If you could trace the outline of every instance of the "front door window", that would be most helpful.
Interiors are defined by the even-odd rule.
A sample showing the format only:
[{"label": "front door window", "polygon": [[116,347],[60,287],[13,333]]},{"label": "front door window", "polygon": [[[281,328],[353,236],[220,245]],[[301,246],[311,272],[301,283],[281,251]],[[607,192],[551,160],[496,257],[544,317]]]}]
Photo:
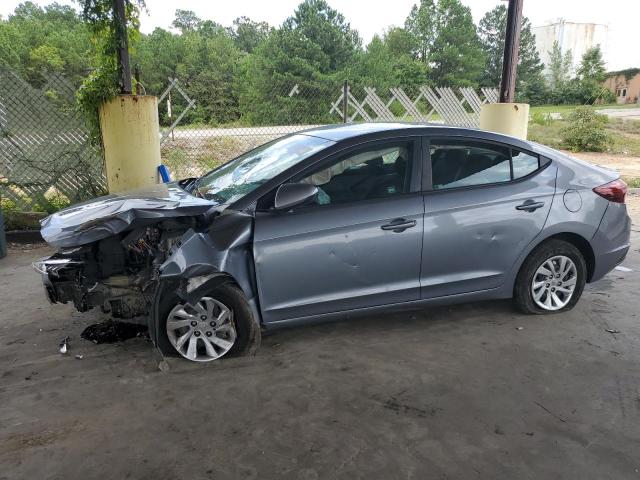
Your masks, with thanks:
[{"label": "front door window", "polygon": [[349,203],[404,194],[410,192],[412,165],[411,142],[400,142],[368,147],[340,157],[329,165],[323,165],[300,180],[317,186],[319,191],[317,203],[321,205]]}]

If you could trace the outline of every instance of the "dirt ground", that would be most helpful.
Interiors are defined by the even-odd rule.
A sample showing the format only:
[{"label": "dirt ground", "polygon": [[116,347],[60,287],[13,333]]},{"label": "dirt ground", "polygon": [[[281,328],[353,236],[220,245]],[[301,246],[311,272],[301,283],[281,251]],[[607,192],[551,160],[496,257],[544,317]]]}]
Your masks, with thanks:
[{"label": "dirt ground", "polygon": [[[640,278],[640,196],[629,197],[633,217],[632,250],[623,265],[633,270],[612,272],[602,280],[589,286],[574,311],[558,315],[531,317],[515,313],[509,302],[486,302],[375,317],[284,331],[267,336],[256,357],[229,359],[210,365],[197,365],[171,358],[168,372],[158,370],[159,357],[143,337],[115,344],[96,345],[79,337],[85,326],[101,318],[99,313],[79,314],[70,306],[47,305],[38,276],[28,266],[48,248],[14,248],[0,264],[0,479],[91,479],[114,478],[157,479],[242,479],[411,478],[468,479],[473,478],[640,479],[640,335],[638,286]],[[60,339],[70,337],[68,354],[58,353]]]},{"label": "dirt ground", "polygon": [[621,176],[633,178],[640,177],[640,157],[629,156],[625,155],[605,153],[601,152],[575,152],[563,151],[567,154],[588,162],[594,164],[617,170]]}]

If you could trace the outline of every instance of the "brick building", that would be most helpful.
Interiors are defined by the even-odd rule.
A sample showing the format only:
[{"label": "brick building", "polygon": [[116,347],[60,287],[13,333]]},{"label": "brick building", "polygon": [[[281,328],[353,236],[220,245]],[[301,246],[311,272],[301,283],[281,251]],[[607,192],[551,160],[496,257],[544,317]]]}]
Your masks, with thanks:
[{"label": "brick building", "polygon": [[640,67],[616,72],[610,72],[608,78],[604,81],[604,86],[615,94],[617,103],[621,104],[630,103],[640,103]]}]

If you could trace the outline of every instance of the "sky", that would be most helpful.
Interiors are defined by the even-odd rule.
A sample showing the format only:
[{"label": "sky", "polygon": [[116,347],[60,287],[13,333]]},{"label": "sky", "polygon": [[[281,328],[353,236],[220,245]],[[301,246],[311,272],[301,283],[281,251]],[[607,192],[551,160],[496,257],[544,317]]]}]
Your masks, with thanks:
[{"label": "sky", "polygon": [[[544,25],[559,18],[574,22],[599,23],[608,25],[608,43],[605,47],[608,70],[618,70],[631,67],[640,67],[640,38],[638,34],[638,20],[640,16],[640,0],[619,0],[612,2],[589,0],[524,0],[524,15],[528,17],[534,26]],[[146,0],[148,12],[141,17],[141,31],[149,34],[155,27],[169,28],[176,8],[195,11],[200,18],[213,20],[226,26],[239,16],[247,16],[257,21],[265,21],[274,26],[281,24],[294,10],[301,0],[235,0],[231,1],[207,0]],[[331,6],[341,12],[362,37],[365,44],[376,34],[381,34],[391,25],[402,26],[415,0],[327,0]],[[484,13],[501,3],[507,4],[501,0],[461,0],[463,4],[469,6],[477,23]],[[21,1],[17,0],[0,0],[0,15],[6,18]],[[47,5],[51,0],[34,0],[36,4]],[[71,0],[58,0],[58,3],[72,4]]]}]

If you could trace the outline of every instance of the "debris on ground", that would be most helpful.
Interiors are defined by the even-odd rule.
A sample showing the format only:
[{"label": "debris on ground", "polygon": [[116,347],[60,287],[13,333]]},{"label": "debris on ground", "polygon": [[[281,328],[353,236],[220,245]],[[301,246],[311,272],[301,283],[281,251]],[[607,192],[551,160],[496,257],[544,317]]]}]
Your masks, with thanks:
[{"label": "debris on ground", "polygon": [[520,326],[515,328],[517,329],[516,330],[520,331],[524,329],[524,327]]},{"label": "debris on ground", "polygon": [[119,322],[110,320],[87,326],[81,334],[81,338],[91,341],[96,344],[113,343],[124,341],[136,337],[143,337],[148,338],[148,330],[147,326],[143,325],[124,322]]},{"label": "debris on ground", "polygon": [[554,413],[548,409],[543,405],[540,403],[536,401],[533,402],[550,415],[563,423],[566,423],[566,420]]},{"label": "debris on ground", "polygon": [[634,271],[630,268],[619,265],[614,268],[614,269],[618,271],[627,272],[629,272]]},{"label": "debris on ground", "polygon": [[170,371],[170,366],[166,359],[164,359],[158,363],[158,367],[161,372],[166,373]]},{"label": "debris on ground", "polygon": [[60,341],[59,348],[60,346],[59,350],[61,354],[66,354],[68,350],[68,344],[69,338],[68,336],[64,338]]},{"label": "debris on ground", "polygon": [[605,329],[606,332],[613,334],[621,333],[621,331],[614,329]]},{"label": "debris on ground", "polygon": [[84,359],[83,358],[83,355],[81,354],[77,354],[76,356],[75,354],[75,359],[80,360]]}]

